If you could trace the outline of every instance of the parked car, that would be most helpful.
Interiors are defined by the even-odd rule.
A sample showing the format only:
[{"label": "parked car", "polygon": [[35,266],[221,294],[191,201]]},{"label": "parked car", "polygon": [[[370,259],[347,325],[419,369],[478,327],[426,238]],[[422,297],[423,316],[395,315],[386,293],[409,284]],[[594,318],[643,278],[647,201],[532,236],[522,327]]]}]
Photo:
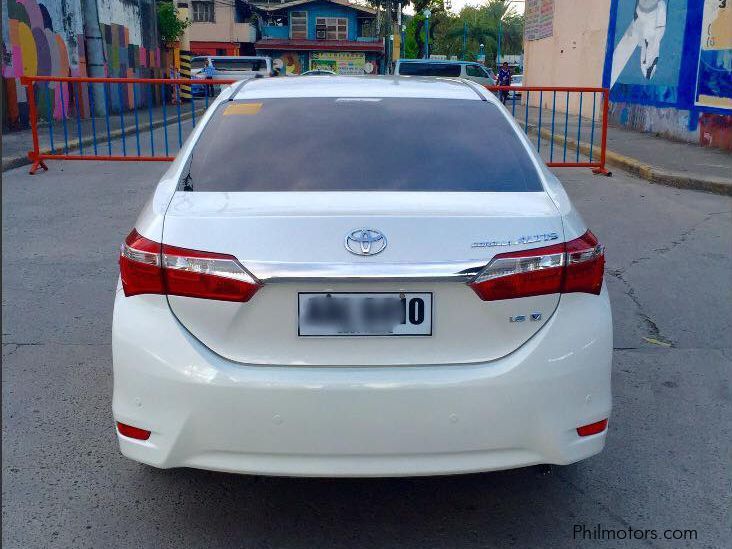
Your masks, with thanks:
[{"label": "parked car", "polygon": [[[512,74],[510,87],[514,87],[519,88],[523,85],[523,75],[519,74],[513,76]],[[511,90],[509,93],[509,98],[521,98],[521,93],[520,89],[515,90]]]},{"label": "parked car", "polygon": [[[203,70],[208,60],[212,63],[214,70],[212,78],[217,79],[229,79],[242,80],[257,77],[269,77],[274,75],[271,57],[261,56],[198,56],[191,59],[191,77],[195,79],[206,79]],[[201,96],[208,92],[212,95],[218,93],[218,86],[210,86],[193,84],[192,89],[193,96]]]},{"label": "parked car", "polygon": [[394,72],[395,75],[410,76],[458,77],[474,81],[482,85],[495,85],[496,79],[492,69],[476,62],[417,59],[401,59],[397,61]]},{"label": "parked car", "polygon": [[112,332],[114,381],[113,412],[120,449],[125,456],[158,467],[191,467],[241,473],[318,476],[394,476],[478,472],[544,463],[569,464],[602,451],[611,407],[612,322],[607,290],[603,282],[604,250],[571,203],[562,186],[492,93],[472,82],[455,79],[335,76],[327,78],[267,78],[225,88],[196,126],[122,244]]}]

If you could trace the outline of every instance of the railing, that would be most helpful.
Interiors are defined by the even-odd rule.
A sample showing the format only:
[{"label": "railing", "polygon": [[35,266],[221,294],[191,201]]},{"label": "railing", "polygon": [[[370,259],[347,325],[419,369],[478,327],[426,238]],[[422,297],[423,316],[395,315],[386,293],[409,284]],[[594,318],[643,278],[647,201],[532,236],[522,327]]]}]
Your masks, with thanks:
[{"label": "railing", "polygon": [[[45,160],[172,161],[183,143],[185,134],[195,127],[197,117],[201,116],[220,86],[231,84],[236,80],[104,78],[33,76],[21,78],[21,83],[26,87],[33,144],[28,156],[32,162],[30,173],[34,174],[40,168],[47,169]],[[595,173],[610,174],[605,167],[609,92],[606,88],[488,86],[489,90],[497,93],[529,137],[536,139],[536,146],[550,167],[591,167]],[[192,98],[188,100],[181,98],[181,86],[192,87]]]},{"label": "railing", "polygon": [[[229,79],[193,79],[96,78],[41,76],[23,76],[20,83],[26,87],[33,146],[27,155],[32,162],[30,173],[34,175],[40,167],[47,171],[46,160],[171,161],[183,143],[185,134],[195,127],[196,117],[202,115],[219,87],[236,82]],[[181,86],[191,86],[193,98],[185,101],[181,96]],[[41,148],[41,122],[45,122],[44,144]]]},{"label": "railing", "polygon": [[[546,160],[547,167],[589,167],[597,174],[611,175],[606,168],[606,156],[609,92],[608,88],[578,87],[506,86],[485,86],[491,91],[498,95],[519,124],[530,137],[534,136],[537,149]],[[568,159],[568,149],[572,151]]]}]

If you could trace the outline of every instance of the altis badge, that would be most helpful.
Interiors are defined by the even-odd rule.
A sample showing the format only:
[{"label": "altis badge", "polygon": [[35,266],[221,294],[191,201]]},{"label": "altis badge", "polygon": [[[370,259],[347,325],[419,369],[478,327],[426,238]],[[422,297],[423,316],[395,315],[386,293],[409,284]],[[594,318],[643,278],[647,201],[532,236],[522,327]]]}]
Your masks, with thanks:
[{"label": "altis badge", "polygon": [[483,248],[503,246],[513,246],[558,240],[559,236],[557,232],[550,232],[533,235],[523,235],[515,240],[502,240],[480,241],[474,242],[471,244],[471,248]]}]

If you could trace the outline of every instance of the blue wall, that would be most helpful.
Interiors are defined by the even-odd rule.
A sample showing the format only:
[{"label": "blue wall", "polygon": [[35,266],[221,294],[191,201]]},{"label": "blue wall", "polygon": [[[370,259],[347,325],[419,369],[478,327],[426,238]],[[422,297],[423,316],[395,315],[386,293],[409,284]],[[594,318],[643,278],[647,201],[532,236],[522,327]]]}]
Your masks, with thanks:
[{"label": "blue wall", "polygon": [[[708,14],[717,13],[722,26],[723,9],[732,10],[732,2],[727,2],[727,8],[720,8],[720,0],[661,0],[647,12],[636,15],[638,0],[612,0],[603,79],[603,86],[610,87],[611,115],[616,122],[636,129],[655,132],[676,138],[729,149],[731,140],[732,109],[724,104],[732,101],[732,50],[708,50],[701,46],[708,39],[703,36],[702,22],[705,6]],[[642,45],[645,38],[650,38],[646,62],[642,58]],[[654,50],[653,37],[657,37],[662,36]],[[646,0],[645,6],[654,4],[653,0]],[[613,74],[613,60],[617,65]],[[664,6],[666,15],[663,19]]]},{"label": "blue wall", "polygon": [[[316,17],[339,17],[348,19],[348,40],[356,40],[358,36],[358,14],[367,15],[354,9],[339,5],[327,2],[313,2],[313,3],[297,6],[287,10],[288,21],[292,11],[300,12],[304,11],[308,13],[308,39],[312,40],[316,40]],[[275,27],[265,26],[263,29],[264,36],[270,38],[289,38],[289,27]]]}]

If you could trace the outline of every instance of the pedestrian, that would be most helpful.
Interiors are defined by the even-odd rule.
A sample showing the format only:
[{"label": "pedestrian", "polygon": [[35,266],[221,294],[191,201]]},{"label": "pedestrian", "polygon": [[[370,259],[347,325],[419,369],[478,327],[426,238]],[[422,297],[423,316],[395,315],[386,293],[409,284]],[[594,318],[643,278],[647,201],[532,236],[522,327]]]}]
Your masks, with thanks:
[{"label": "pedestrian", "polygon": [[[510,86],[511,82],[511,73],[507,62],[504,61],[501,66],[498,72],[497,78],[497,82],[499,86]],[[500,90],[499,95],[501,102],[505,104],[509,94],[509,90]]]},{"label": "pedestrian", "polygon": [[[211,59],[207,57],[204,68],[203,67],[202,71],[206,79],[210,80],[214,78],[216,70]],[[213,85],[206,85],[206,94],[210,97],[214,97],[214,89]]]}]

